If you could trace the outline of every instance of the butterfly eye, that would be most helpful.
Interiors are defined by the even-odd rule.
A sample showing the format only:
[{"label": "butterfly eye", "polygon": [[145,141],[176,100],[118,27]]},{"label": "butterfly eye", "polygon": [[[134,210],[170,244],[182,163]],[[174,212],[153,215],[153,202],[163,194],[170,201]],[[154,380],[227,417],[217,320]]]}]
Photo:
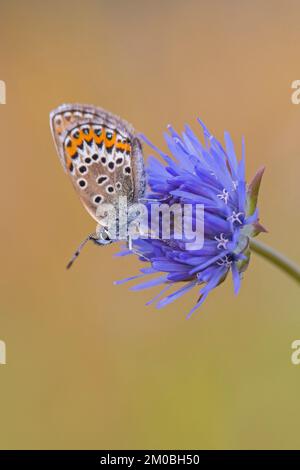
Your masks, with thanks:
[{"label": "butterfly eye", "polygon": [[112,239],[111,239],[107,230],[108,229],[103,228],[100,233],[99,236],[100,243],[102,242],[103,245],[112,243]]}]

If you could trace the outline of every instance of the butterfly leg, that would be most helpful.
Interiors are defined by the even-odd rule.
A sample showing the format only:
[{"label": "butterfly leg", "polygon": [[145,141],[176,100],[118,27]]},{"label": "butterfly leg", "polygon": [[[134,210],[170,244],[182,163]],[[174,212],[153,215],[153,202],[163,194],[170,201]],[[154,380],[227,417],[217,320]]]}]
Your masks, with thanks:
[{"label": "butterfly leg", "polygon": [[165,202],[169,200],[170,198],[170,196],[166,197],[160,199],[154,198],[141,197],[139,200],[140,203],[155,202]]},{"label": "butterfly leg", "polygon": [[129,235],[128,234],[127,245],[129,250],[132,251],[133,247],[132,241],[132,237]]},{"label": "butterfly leg", "polygon": [[151,261],[146,256],[134,247],[132,242],[132,238],[129,234],[127,240],[127,247],[132,253],[141,258],[143,258],[144,261]]}]

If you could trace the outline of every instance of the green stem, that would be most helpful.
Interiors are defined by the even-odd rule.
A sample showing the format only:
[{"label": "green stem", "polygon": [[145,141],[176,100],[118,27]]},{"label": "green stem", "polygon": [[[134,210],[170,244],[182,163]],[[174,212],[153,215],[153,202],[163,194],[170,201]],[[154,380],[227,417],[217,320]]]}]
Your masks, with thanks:
[{"label": "green stem", "polygon": [[275,265],[287,273],[292,277],[298,282],[300,283],[300,267],[295,263],[290,260],[283,255],[279,253],[265,244],[261,242],[256,239],[250,239],[250,246],[253,251],[272,262]]}]

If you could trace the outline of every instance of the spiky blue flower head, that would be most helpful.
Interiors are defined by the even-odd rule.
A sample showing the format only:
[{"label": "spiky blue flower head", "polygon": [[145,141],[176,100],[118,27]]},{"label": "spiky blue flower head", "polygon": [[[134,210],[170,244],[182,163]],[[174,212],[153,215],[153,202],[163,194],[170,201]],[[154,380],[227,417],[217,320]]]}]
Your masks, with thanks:
[{"label": "spiky blue flower head", "polygon": [[[170,155],[163,153],[143,136],[144,140],[161,158],[150,156],[146,170],[149,189],[148,199],[164,201],[170,204],[204,204],[204,244],[200,250],[191,249],[180,240],[146,239],[139,239],[134,242],[134,251],[139,253],[141,261],[151,263],[148,267],[140,269],[141,274],[125,281],[156,274],[160,274],[133,287],[133,291],[163,284],[163,291],[150,302],[157,301],[157,307],[163,307],[181,296],[193,288],[200,286],[199,297],[189,316],[204,302],[210,292],[224,280],[231,271],[235,294],[239,291],[242,274],[248,266],[250,255],[250,239],[265,229],[258,222],[257,198],[263,169],[259,170],[250,185],[245,184],[245,152],[243,140],[241,160],[237,160],[233,144],[229,134],[225,132],[225,149],[220,143],[208,130],[200,120],[205,140],[203,144],[187,125],[181,137],[170,125],[165,136]],[[168,289],[176,287],[171,294]],[[127,250],[120,254],[130,254]]]}]

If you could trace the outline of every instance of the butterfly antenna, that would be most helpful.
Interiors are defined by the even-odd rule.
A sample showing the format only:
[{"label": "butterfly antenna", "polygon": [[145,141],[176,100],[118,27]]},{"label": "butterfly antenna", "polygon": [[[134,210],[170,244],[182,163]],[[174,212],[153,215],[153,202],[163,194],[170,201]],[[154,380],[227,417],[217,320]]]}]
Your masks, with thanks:
[{"label": "butterfly antenna", "polygon": [[96,240],[98,237],[94,235],[96,234],[91,234],[83,241],[81,243],[77,249],[68,263],[66,267],[66,269],[70,269],[74,262],[78,257],[86,243],[91,240]]}]

